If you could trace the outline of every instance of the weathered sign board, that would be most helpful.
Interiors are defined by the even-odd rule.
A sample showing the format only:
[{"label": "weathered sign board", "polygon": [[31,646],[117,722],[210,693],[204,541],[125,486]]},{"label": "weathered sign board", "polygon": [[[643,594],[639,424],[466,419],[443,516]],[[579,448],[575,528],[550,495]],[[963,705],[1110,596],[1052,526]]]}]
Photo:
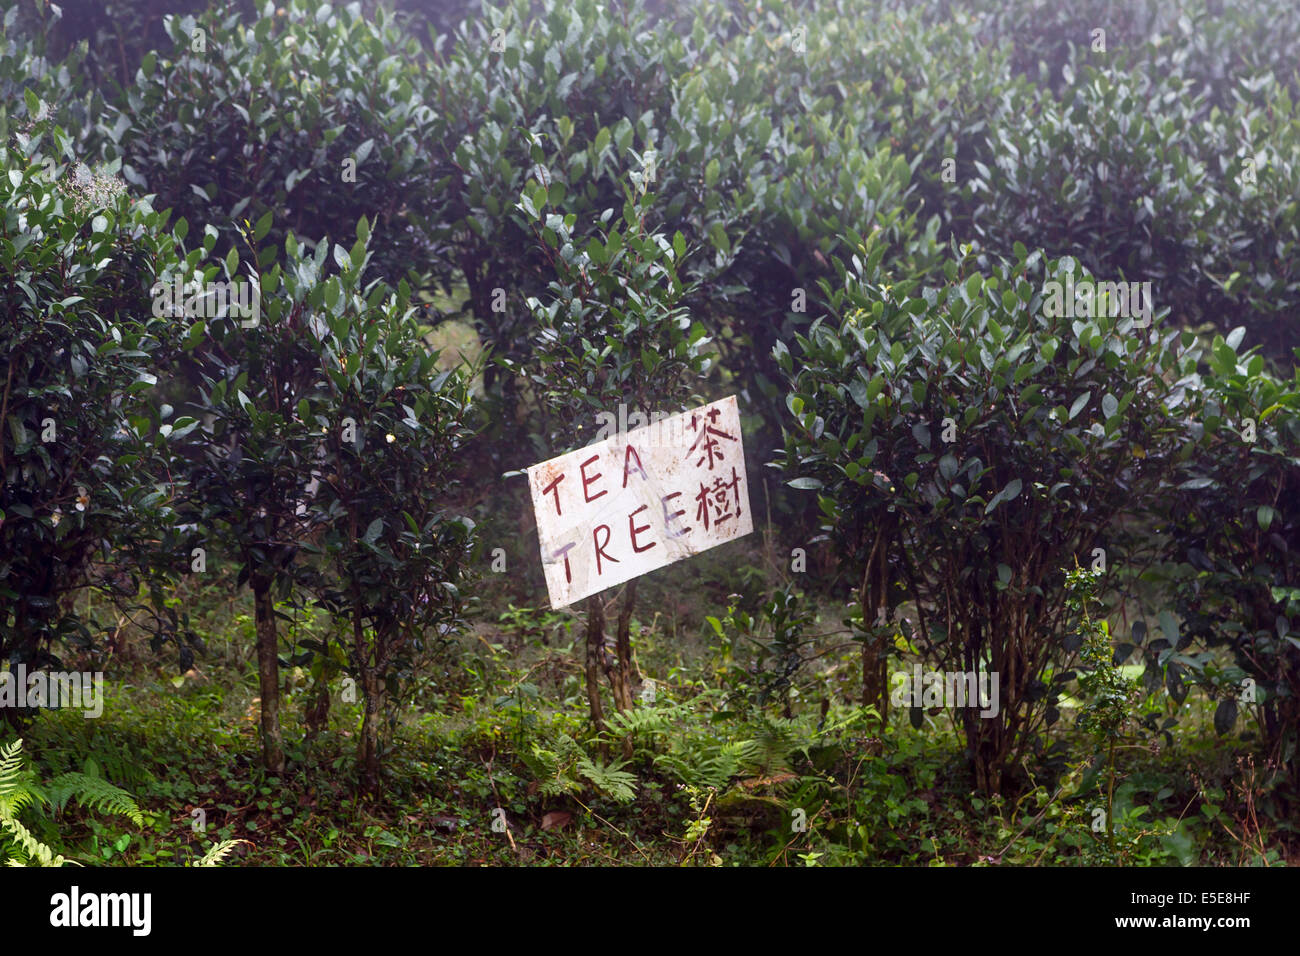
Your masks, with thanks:
[{"label": "weathered sign board", "polygon": [[737,400],[732,396],[691,411],[673,415],[527,468],[551,607],[558,608],[753,531]]}]

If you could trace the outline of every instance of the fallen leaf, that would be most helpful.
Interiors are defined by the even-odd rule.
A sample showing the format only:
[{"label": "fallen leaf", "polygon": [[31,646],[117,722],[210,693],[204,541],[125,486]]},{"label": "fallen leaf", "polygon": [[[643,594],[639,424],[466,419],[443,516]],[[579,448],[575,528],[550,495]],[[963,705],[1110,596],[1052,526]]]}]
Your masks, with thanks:
[{"label": "fallen leaf", "polygon": [[551,811],[544,815],[541,826],[543,830],[551,829],[553,828],[558,829],[562,828],[570,822],[572,818],[572,813],[565,811]]},{"label": "fallen leaf", "polygon": [[798,779],[797,775],[790,773],[781,773],[770,777],[765,778],[761,777],[747,779],[739,781],[739,786],[746,790],[752,790],[767,786],[772,786]]}]

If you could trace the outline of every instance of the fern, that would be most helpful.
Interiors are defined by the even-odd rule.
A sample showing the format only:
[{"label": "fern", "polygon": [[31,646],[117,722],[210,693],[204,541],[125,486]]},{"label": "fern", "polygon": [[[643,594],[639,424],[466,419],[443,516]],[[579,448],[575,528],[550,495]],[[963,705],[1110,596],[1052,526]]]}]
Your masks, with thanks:
[{"label": "fern", "polygon": [[21,855],[16,856],[11,853],[5,861],[10,866],[19,867],[33,864],[44,867],[61,867],[68,861],[60,854],[56,854],[52,848],[40,841],[15,818],[0,810],[0,827],[9,835],[12,842]]},{"label": "fern", "polygon": [[562,761],[559,754],[552,750],[546,749],[533,742],[529,751],[525,752],[521,751],[519,755],[521,760],[536,779],[544,784],[560,773]]},{"label": "fern", "polygon": [[35,780],[32,772],[24,767],[21,750],[23,741],[19,739],[8,745],[0,747],[0,805],[15,815],[33,803],[48,803],[48,796]]},{"label": "fern", "polygon": [[582,783],[573,774],[573,767],[582,749],[569,734],[559,733],[549,749],[534,743],[528,752],[520,753],[521,759],[539,782],[539,792],[545,796],[558,796],[582,790]]},{"label": "fern", "polygon": [[755,764],[755,769],[768,776],[789,769],[789,754],[798,749],[807,731],[792,719],[763,717],[759,723],[758,732],[753,742],[753,752],[746,757]]},{"label": "fern", "polygon": [[6,836],[10,847],[6,855],[6,862],[12,866],[24,866],[34,862],[41,866],[61,866],[65,862],[64,858],[34,836],[16,817],[21,811],[34,804],[48,804],[49,798],[38,785],[30,771],[25,768],[22,753],[22,740],[18,739],[11,744],[0,747],[0,833]]},{"label": "fern", "polygon": [[126,791],[99,777],[77,772],[68,772],[57,777],[49,783],[49,793],[52,805],[61,812],[71,798],[75,798],[79,804],[89,810],[125,816],[138,826],[144,826],[143,816],[135,801]]},{"label": "fern", "polygon": [[28,743],[41,753],[43,763],[53,773],[76,770],[99,776],[136,791],[145,789],[156,780],[148,768],[151,762],[149,742],[140,732],[117,727],[111,732],[98,721],[86,720],[80,713],[70,710],[48,712],[41,723],[32,728]]},{"label": "fern", "polygon": [[680,706],[670,707],[639,707],[624,711],[616,711],[606,717],[606,738],[612,742],[627,736],[643,735],[653,737],[666,737],[673,728],[673,722],[685,714],[687,708]]},{"label": "fern", "polygon": [[687,786],[724,790],[737,775],[758,765],[761,748],[755,740],[728,741],[704,740],[690,738],[680,741],[669,753],[656,758],[656,765],[670,773]]},{"label": "fern", "polygon": [[521,754],[521,757],[539,782],[539,792],[544,796],[559,796],[581,789],[581,784],[571,776],[568,770],[571,761],[565,761],[561,754],[534,744],[529,754]]},{"label": "fern", "polygon": [[94,811],[124,815],[140,827],[145,822],[138,806],[127,792],[100,778],[82,773],[66,773],[57,777],[45,788],[41,787],[31,770],[26,767],[22,750],[23,741],[19,739],[8,745],[0,746],[0,852],[6,852],[6,862],[12,865],[60,866],[70,861],[37,838],[17,817],[21,812],[32,807],[49,807],[57,811],[62,810],[70,799],[75,798],[80,805]]},{"label": "fern", "polygon": [[194,861],[193,866],[198,867],[216,867],[231,853],[238,844],[245,843],[251,845],[251,841],[235,839],[220,842],[213,845],[200,860]]},{"label": "fern", "polygon": [[636,776],[620,769],[624,763],[608,765],[595,763],[585,755],[578,757],[577,766],[580,773],[602,793],[619,803],[627,803],[635,799]]}]

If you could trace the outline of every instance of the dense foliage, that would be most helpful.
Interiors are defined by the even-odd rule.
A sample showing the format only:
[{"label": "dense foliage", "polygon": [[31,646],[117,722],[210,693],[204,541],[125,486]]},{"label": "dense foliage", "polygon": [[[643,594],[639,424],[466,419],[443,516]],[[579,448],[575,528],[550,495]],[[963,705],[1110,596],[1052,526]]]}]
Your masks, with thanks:
[{"label": "dense foliage", "polygon": [[[214,861],[229,854],[308,862],[530,859],[537,854],[663,862],[1276,862],[1295,855],[1300,701],[1300,11],[1286,0],[1147,0],[1054,7],[1029,0],[703,2],[503,0],[472,4],[134,1],[9,2],[0,56],[0,664],[107,671],[103,719],[83,726],[43,701],[0,708],[13,729],[0,752],[0,851],[21,860]],[[547,612],[521,467],[587,444],[608,418],[625,423],[734,394],[740,397],[757,534],[559,612]],[[925,672],[997,681],[988,709],[903,694]],[[117,837],[92,816],[61,833],[40,812],[76,793],[143,832]],[[212,812],[219,842],[179,833],[173,820]],[[342,808],[353,790],[370,796],[364,812]],[[595,850],[563,830],[576,817]]]}]

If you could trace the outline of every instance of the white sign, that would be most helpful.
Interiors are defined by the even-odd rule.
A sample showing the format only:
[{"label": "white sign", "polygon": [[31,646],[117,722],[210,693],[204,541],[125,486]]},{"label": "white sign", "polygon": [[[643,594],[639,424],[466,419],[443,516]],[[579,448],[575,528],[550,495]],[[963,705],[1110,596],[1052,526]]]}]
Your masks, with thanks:
[{"label": "white sign", "polygon": [[527,469],[539,534],[540,550],[552,608],[559,608],[689,556],[750,533],[753,529],[737,401],[733,396],[695,410],[674,415],[536,465]]}]

